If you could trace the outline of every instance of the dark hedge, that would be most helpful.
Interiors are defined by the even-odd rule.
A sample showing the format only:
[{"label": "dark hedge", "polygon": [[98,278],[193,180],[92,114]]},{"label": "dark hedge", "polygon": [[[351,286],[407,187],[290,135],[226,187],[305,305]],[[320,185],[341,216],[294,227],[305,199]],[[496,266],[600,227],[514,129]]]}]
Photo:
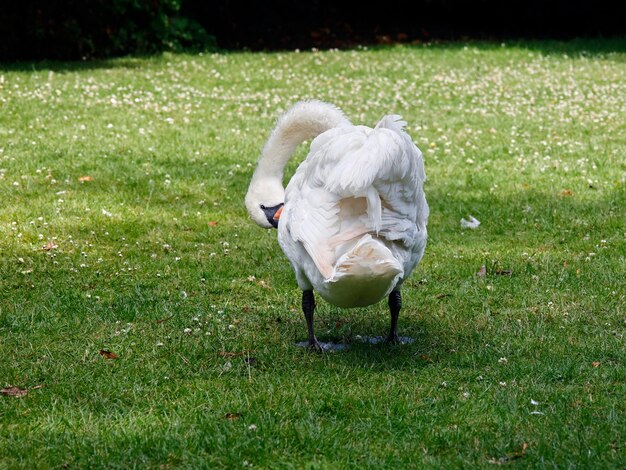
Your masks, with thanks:
[{"label": "dark hedge", "polygon": [[220,47],[233,48],[271,49],[280,48],[340,47],[368,43],[378,43],[469,39],[569,39],[578,37],[623,36],[626,32],[626,23],[615,2],[603,0],[389,0],[370,2],[351,0],[338,1],[326,0],[268,0],[264,1],[242,0],[223,0],[215,3],[190,0],[184,0],[181,12],[195,19],[211,34],[217,36]]},{"label": "dark hedge", "polygon": [[346,47],[362,44],[467,39],[568,39],[578,37],[625,36],[626,22],[612,1],[551,0],[387,0],[383,2],[312,0],[221,0],[1,0],[5,5],[0,8],[0,60],[47,59],[75,59],[135,54],[150,54],[166,50],[226,48],[275,49]]}]

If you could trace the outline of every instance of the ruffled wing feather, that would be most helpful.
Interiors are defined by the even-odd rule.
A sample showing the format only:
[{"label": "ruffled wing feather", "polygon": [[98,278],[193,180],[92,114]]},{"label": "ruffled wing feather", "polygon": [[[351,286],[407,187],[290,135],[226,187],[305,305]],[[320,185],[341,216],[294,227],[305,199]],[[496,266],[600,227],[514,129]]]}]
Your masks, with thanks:
[{"label": "ruffled wing feather", "polygon": [[293,239],[303,245],[324,278],[331,277],[336,260],[363,235],[370,233],[390,242],[402,242],[405,248],[401,250],[395,249],[394,253],[404,253],[402,262],[406,264],[411,257],[412,247],[417,243],[422,230],[424,241],[428,210],[422,189],[425,178],[421,154],[403,129],[406,123],[393,114],[382,119],[374,130],[364,126],[349,126],[332,129],[318,136],[311,144],[311,151],[292,179],[286,190],[288,231]]}]

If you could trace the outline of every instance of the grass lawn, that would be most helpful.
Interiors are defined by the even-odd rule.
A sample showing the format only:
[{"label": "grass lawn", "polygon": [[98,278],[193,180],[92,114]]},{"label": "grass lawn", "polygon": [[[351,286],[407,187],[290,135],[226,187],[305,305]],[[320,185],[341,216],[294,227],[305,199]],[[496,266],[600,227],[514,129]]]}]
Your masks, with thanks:
[{"label": "grass lawn", "polygon": [[[511,466],[561,468],[617,468],[626,466],[625,279],[626,259],[626,41],[570,43],[476,44],[404,47],[349,51],[183,55],[76,63],[3,64],[0,68],[0,388],[18,387],[25,396],[0,395],[0,468],[264,467],[283,468],[445,468]],[[386,334],[389,322],[386,302],[365,309],[341,310],[318,300],[316,326],[319,339],[350,342],[348,350],[318,355],[293,345],[307,338],[299,293],[290,265],[278,247],[275,231],[263,231],[249,220],[242,201],[256,161],[277,116],[295,101],[312,97],[338,104],[353,122],[374,125],[383,114],[399,113],[409,122],[408,131],[425,155],[430,238],[422,263],[405,284],[399,334],[415,338],[412,344],[396,346],[364,344],[357,337]],[[472,215],[482,222],[477,230],[461,229],[460,219]],[[289,168],[290,175],[307,151],[302,145]],[[486,276],[475,275],[485,265]]]}]

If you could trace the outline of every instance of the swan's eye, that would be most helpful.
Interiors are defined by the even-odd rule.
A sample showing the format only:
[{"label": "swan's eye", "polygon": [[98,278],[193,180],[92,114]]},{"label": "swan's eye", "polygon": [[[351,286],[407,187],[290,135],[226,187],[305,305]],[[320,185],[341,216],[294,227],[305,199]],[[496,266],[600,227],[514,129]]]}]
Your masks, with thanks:
[{"label": "swan's eye", "polygon": [[262,204],[261,203],[260,207],[263,211],[264,210],[267,208]]}]

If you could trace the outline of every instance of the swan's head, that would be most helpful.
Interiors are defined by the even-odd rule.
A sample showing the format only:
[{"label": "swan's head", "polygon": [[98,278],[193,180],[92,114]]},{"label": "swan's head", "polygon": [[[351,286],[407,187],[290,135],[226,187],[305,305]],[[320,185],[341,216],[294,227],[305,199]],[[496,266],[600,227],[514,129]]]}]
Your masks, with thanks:
[{"label": "swan's head", "polygon": [[284,203],[284,190],[281,185],[269,180],[264,181],[254,177],[249,189],[245,201],[248,212],[255,223],[264,228],[278,228],[278,224]]}]

